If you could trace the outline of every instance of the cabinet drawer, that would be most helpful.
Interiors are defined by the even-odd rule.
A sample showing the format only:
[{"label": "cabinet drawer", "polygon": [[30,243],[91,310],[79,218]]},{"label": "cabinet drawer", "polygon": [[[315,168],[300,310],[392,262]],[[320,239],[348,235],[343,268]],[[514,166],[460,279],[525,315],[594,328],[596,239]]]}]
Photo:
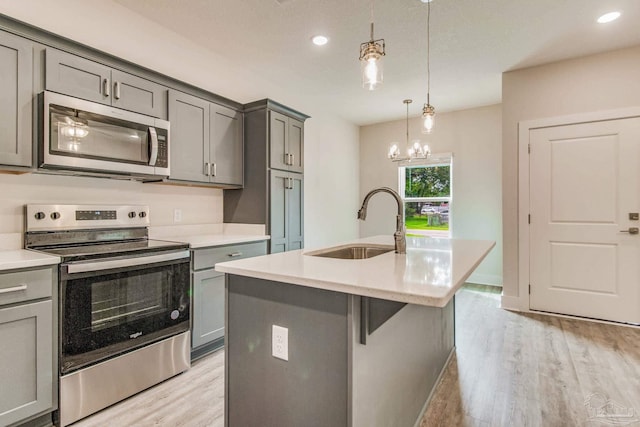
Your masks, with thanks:
[{"label": "cabinet drawer", "polygon": [[0,305],[2,305],[43,298],[51,297],[52,293],[53,276],[51,269],[39,269],[33,270],[10,272],[0,274]]},{"label": "cabinet drawer", "polygon": [[193,270],[199,270],[214,267],[215,263],[253,257],[266,254],[266,241],[260,242],[239,244],[199,249],[194,250],[193,257]]}]

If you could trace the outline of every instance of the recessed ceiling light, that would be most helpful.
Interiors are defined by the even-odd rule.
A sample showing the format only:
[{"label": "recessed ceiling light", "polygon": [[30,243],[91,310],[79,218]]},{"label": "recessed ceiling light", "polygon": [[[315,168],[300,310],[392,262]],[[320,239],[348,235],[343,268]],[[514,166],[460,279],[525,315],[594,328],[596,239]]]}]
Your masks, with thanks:
[{"label": "recessed ceiling light", "polygon": [[312,37],[312,42],[316,45],[321,46],[327,44],[329,39],[328,38],[328,37],[320,35],[319,35]]},{"label": "recessed ceiling light", "polygon": [[620,12],[616,11],[608,13],[607,13],[599,17],[597,20],[598,23],[606,23],[611,22],[619,18],[621,14]]},{"label": "recessed ceiling light", "polygon": [[419,0],[423,3],[429,3],[433,1],[434,0]]}]

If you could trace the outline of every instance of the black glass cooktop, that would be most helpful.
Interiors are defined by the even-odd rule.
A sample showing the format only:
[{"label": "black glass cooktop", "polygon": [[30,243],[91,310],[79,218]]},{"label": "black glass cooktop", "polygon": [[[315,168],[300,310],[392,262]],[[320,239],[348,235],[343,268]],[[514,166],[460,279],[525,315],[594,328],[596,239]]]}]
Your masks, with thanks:
[{"label": "black glass cooktop", "polygon": [[45,246],[32,248],[52,255],[60,256],[64,262],[124,256],[138,256],[143,254],[168,250],[183,249],[188,249],[188,244],[184,243],[156,240],[150,240],[145,239],[141,240],[78,244],[61,246]]}]

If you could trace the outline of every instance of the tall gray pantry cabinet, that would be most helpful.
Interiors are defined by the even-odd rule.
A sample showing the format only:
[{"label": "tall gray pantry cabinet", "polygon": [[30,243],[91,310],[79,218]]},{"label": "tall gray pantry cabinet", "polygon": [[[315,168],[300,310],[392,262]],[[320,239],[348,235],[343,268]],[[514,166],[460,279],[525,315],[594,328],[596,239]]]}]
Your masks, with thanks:
[{"label": "tall gray pantry cabinet", "polygon": [[245,105],[245,154],[244,158],[245,174],[244,188],[239,190],[224,190],[224,222],[231,223],[265,224],[267,234],[271,235],[269,243],[269,254],[297,249],[304,247],[304,122],[309,116],[292,109],[269,99],[265,99]]}]

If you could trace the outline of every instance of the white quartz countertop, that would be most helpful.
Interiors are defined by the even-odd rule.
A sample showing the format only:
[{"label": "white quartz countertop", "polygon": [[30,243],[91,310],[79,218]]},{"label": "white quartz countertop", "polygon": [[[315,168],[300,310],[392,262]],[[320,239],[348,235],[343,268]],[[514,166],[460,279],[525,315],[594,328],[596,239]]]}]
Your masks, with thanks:
[{"label": "white quartz countertop", "polygon": [[188,243],[192,249],[226,245],[243,243],[247,243],[267,240],[271,237],[267,235],[252,235],[230,234],[207,234],[203,235],[173,236],[161,237],[160,240]]},{"label": "white quartz countertop", "polygon": [[[215,264],[216,270],[227,273],[376,298],[429,306],[444,307],[451,299],[455,293],[495,245],[493,241],[407,237],[407,254],[399,255],[392,251],[368,259],[350,260],[320,257],[306,254],[322,251],[322,249],[306,249],[274,254]],[[344,243],[364,243],[393,246],[393,236],[377,236]]]},{"label": "white quartz countertop", "polygon": [[0,251],[0,271],[19,269],[34,267],[53,265],[60,263],[60,257],[49,255],[34,251],[24,250],[7,250],[5,251]]}]

